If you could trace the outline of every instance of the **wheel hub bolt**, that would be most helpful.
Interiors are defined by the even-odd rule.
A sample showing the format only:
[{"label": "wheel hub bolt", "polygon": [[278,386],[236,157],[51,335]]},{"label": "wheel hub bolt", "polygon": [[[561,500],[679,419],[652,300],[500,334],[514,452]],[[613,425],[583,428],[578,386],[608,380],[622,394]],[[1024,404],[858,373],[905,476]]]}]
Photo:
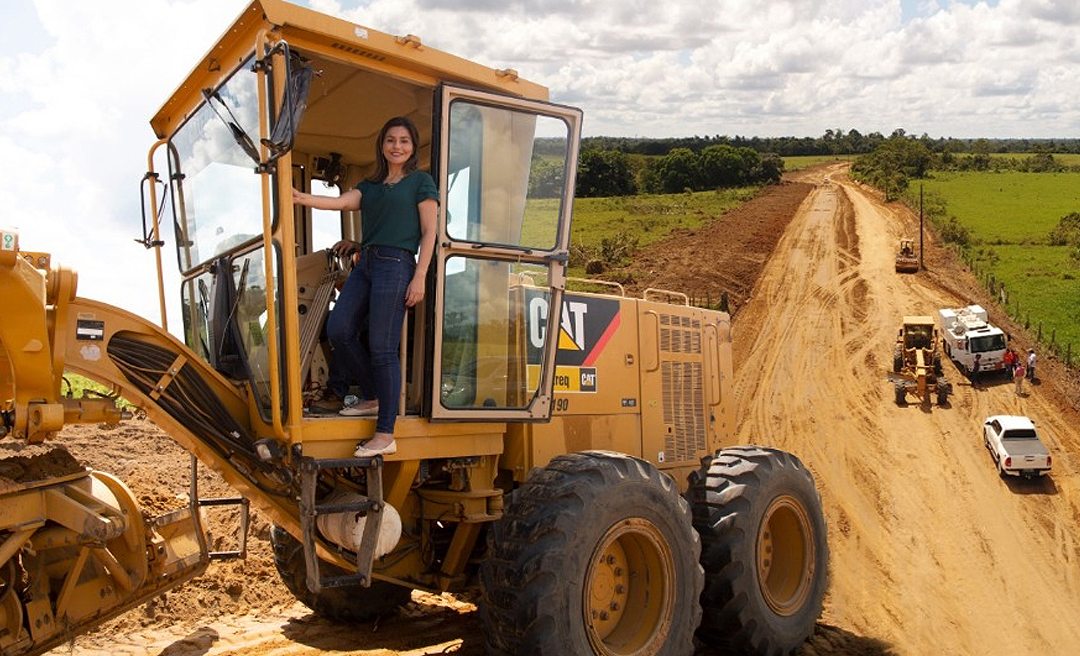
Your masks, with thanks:
[{"label": "wheel hub bolt", "polygon": [[625,592],[625,586],[624,586],[620,584],[615,587],[615,592],[618,594],[624,594]]},{"label": "wheel hub bolt", "polygon": [[606,558],[606,563],[609,565],[614,565],[615,561],[615,557],[612,555],[608,555]]},{"label": "wheel hub bolt", "polygon": [[601,611],[599,615],[599,617],[601,621],[605,621],[609,619],[609,614],[605,611]]},{"label": "wheel hub bolt", "polygon": [[614,601],[610,603],[610,610],[615,611],[619,610],[619,604]]},{"label": "wheel hub bolt", "polygon": [[615,576],[621,576],[623,572],[622,568],[616,567],[613,572]]}]

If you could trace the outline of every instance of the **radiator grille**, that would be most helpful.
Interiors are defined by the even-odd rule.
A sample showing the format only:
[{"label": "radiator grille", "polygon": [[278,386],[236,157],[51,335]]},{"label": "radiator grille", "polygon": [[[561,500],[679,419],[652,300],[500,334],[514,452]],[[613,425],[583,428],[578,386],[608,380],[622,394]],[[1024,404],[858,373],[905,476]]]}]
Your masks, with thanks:
[{"label": "radiator grille", "polygon": [[662,365],[662,387],[664,423],[673,429],[665,436],[665,459],[669,461],[682,461],[695,459],[697,453],[705,449],[706,428],[705,424],[702,379],[702,366],[700,362],[664,361]]},{"label": "radiator grille", "polygon": [[660,315],[660,349],[662,353],[674,353],[701,354],[701,325],[699,320],[671,315]]},{"label": "radiator grille", "polygon": [[665,460],[670,462],[692,460],[705,449],[707,427],[705,421],[701,329],[701,320],[686,316],[660,314],[659,318],[663,409],[663,421],[670,429],[665,438]]}]

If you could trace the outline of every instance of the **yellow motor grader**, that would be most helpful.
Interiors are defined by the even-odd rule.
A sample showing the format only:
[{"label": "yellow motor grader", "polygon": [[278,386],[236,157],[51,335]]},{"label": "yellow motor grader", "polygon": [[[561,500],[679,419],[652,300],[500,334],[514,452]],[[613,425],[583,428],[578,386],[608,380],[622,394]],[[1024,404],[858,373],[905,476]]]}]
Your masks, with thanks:
[{"label": "yellow motor grader", "polygon": [[929,404],[935,395],[938,405],[945,405],[952,390],[951,386],[944,378],[939,348],[939,340],[933,318],[928,316],[905,316],[894,346],[892,380],[894,384],[895,399],[896,405],[905,405],[908,393],[915,395],[922,403]]},{"label": "yellow motor grader", "polygon": [[[188,507],[154,518],[144,513],[122,481],[59,456],[0,459],[0,648],[5,656],[38,654],[203,572],[211,558],[243,555],[209,551],[200,511],[209,504],[251,504],[275,523],[270,537],[282,581],[294,595],[319,614],[341,621],[367,621],[408,601],[411,588],[450,592],[478,586],[488,651],[493,654],[691,654],[694,637],[744,653],[786,654],[808,638],[820,613],[827,580],[828,549],[821,503],[810,474],[795,455],[761,446],[734,446],[730,318],[663,293],[630,298],[615,284],[606,294],[568,291],[566,271],[581,111],[547,102],[547,90],[506,69],[494,70],[430,48],[414,35],[396,37],[275,0],[252,1],[150,121],[158,140],[149,150],[141,241],[155,253],[162,309],[159,323],[77,295],[76,275],[37,250],[24,250],[15,230],[0,230],[0,438],[37,444],[54,438],[66,424],[121,421],[114,398],[63,396],[60,377],[68,370],[102,383],[164,429],[199,462],[216,470],[241,495],[234,499],[200,499],[193,477]],[[293,205],[292,189],[339,193],[372,173],[378,128],[391,116],[408,116],[420,127],[419,159],[439,184],[438,238],[425,300],[407,315],[400,356],[402,375],[394,455],[356,459],[355,444],[375,431],[373,418],[314,414],[306,406],[329,375],[324,323],[346,268],[328,249],[337,239],[360,239],[359,214],[320,212]],[[161,222],[169,221],[180,273],[183,342],[167,330]]]}]

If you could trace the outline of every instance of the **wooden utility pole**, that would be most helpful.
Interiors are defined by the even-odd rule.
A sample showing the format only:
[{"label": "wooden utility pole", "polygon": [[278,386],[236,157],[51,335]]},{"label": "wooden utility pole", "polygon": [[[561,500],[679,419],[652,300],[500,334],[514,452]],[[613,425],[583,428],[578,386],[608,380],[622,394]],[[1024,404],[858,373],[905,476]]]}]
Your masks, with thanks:
[{"label": "wooden utility pole", "polygon": [[923,239],[923,229],[924,225],[923,220],[923,184],[920,182],[920,194],[919,215],[920,227],[919,266],[920,270],[925,270],[925,267],[923,257],[924,246]]}]

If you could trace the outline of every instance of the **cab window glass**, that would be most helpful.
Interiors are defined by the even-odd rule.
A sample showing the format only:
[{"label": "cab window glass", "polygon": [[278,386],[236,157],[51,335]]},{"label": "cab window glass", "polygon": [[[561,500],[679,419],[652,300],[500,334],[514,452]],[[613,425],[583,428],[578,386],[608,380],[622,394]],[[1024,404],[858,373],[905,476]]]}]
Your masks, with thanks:
[{"label": "cab window glass", "polygon": [[463,100],[454,100],[450,106],[447,184],[446,233],[454,240],[531,249],[553,250],[558,244],[560,215],[568,168],[569,126],[561,119],[505,108],[488,106]]},{"label": "cab window glass", "polygon": [[262,199],[260,179],[254,172],[256,164],[240,144],[223,115],[252,141],[258,143],[259,118],[258,111],[257,75],[252,71],[250,58],[211,96],[213,104],[205,101],[171,138],[170,172],[174,185],[178,256],[181,270],[185,272],[262,234]]},{"label": "cab window glass", "polygon": [[454,256],[448,263],[448,270],[454,270],[446,279],[446,300],[444,304],[440,399],[445,408],[526,408],[536,394],[543,355],[543,336],[547,319],[547,272],[546,267],[493,260]]}]

